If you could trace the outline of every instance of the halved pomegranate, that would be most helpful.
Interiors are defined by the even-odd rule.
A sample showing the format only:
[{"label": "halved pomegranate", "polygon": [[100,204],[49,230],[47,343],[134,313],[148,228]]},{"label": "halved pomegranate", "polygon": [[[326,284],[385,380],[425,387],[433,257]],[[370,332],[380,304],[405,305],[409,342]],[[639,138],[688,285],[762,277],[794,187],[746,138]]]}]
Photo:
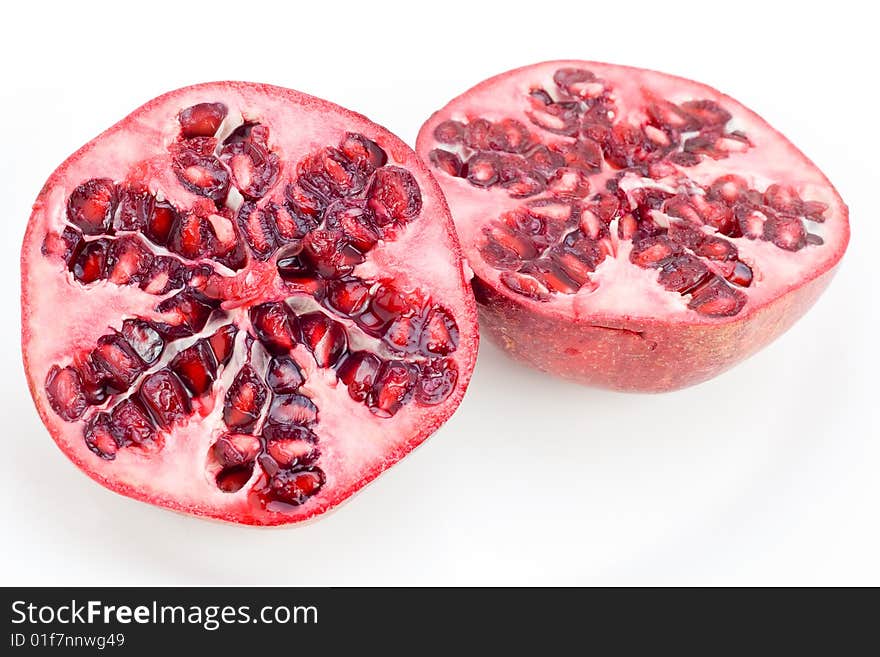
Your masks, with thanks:
[{"label": "halved pomegranate", "polygon": [[766,345],[793,324],[813,303],[828,284],[849,241],[848,209],[825,176],[784,137],[740,103],[703,84],[657,72],[593,62],[559,60],[516,69],[480,83],[434,114],[420,130],[416,151],[431,165],[448,199],[467,260],[475,272],[474,287],[480,309],[481,328],[512,355],[540,369],[593,385],[633,391],[666,391],[712,378]]},{"label": "halved pomegranate", "polygon": [[350,111],[295,91],[250,83],[211,83],[185,88],[154,99],[75,153],[52,174],[36,201],[22,248],[23,353],[31,391],[43,421],[62,450],[88,475],[116,492],[179,511],[248,524],[271,525],[305,520],[340,503],[431,435],[455,411],[469,383],[477,351],[476,309],[447,206],[433,178],[411,149],[389,132]]}]

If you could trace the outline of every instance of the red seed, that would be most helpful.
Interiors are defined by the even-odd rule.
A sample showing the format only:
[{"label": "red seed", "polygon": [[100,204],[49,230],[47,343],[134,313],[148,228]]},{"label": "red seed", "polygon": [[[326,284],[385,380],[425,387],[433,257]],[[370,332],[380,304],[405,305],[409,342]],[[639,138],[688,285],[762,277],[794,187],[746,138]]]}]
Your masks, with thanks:
[{"label": "red seed", "polygon": [[393,223],[406,223],[414,218],[420,213],[422,206],[421,191],[417,182],[411,173],[405,169],[393,166],[385,166],[376,172],[367,194],[368,204],[375,214],[378,225],[383,226]]},{"label": "red seed", "polygon": [[267,392],[265,387],[250,364],[245,364],[236,375],[225,396],[223,418],[226,425],[231,429],[247,432],[254,427],[266,402]]},{"label": "red seed", "polygon": [[53,365],[47,376],[45,384],[46,395],[53,410],[63,419],[67,421],[73,421],[81,417],[87,405],[87,401],[83,388],[82,380],[77,370],[69,366],[62,369],[57,365]]},{"label": "red seed", "polygon": [[214,136],[228,113],[228,108],[222,103],[205,102],[197,104],[182,110],[178,116],[178,120],[181,126],[181,134],[186,139],[197,137],[210,137]]},{"label": "red seed", "polygon": [[289,394],[287,395],[275,395],[270,406],[266,420],[268,424],[311,426],[318,422],[318,410],[314,403],[306,396],[299,394]]},{"label": "red seed", "polygon": [[252,307],[250,311],[251,322],[258,338],[266,349],[273,355],[286,355],[300,341],[300,328],[296,317],[285,302],[269,302]]},{"label": "red seed", "polygon": [[151,415],[159,427],[169,430],[174,424],[184,421],[191,411],[189,399],[180,380],[174,373],[167,369],[161,369],[146,376],[141,383],[138,392],[138,397],[144,407]]},{"label": "red seed", "polygon": [[346,352],[348,343],[347,334],[345,328],[342,324],[331,319],[319,311],[302,315],[299,318],[303,342],[312,352],[319,367],[331,367],[336,364],[342,355]]},{"label": "red seed", "polygon": [[79,228],[85,235],[96,235],[105,233],[109,231],[118,200],[116,187],[112,180],[104,178],[88,180],[75,188],[68,199],[67,206],[67,216],[69,221]]},{"label": "red seed", "polygon": [[180,379],[194,396],[202,395],[210,390],[215,380],[216,374],[216,363],[209,344],[205,340],[200,340],[194,344],[178,353],[171,361],[170,368]]}]

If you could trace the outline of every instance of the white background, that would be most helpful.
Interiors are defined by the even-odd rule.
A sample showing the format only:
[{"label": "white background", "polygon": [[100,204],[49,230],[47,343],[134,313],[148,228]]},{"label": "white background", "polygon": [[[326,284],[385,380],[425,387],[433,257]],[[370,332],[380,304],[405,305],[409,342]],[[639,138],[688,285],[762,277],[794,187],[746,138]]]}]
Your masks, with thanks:
[{"label": "white background", "polygon": [[[3,212],[0,395],[2,402],[0,584],[880,584],[880,444],[877,431],[878,269],[880,265],[880,142],[876,20],[844,2],[825,3],[820,14],[800,2],[783,11],[773,3],[578,2],[470,3],[263,3],[251,2],[60,3],[56,10],[29,1],[7,8],[0,48],[3,80],[0,86],[0,180]],[[471,388],[455,417],[427,443],[338,510],[307,526],[265,530],[223,525],[171,513],[109,493],[78,472],[57,449],[38,419],[25,384],[19,349],[19,250],[31,203],[52,170],[75,149],[154,95],[189,83],[218,79],[253,80],[294,87],[360,111],[412,143],[423,120],[453,97],[486,77],[519,65],[569,56],[655,68],[710,83],[752,107],[788,136],[827,173],[851,208],[852,241],[836,280],[814,309],[780,340],[731,372],[693,389],[657,396],[626,395],[582,388],[518,366],[484,342]]]}]

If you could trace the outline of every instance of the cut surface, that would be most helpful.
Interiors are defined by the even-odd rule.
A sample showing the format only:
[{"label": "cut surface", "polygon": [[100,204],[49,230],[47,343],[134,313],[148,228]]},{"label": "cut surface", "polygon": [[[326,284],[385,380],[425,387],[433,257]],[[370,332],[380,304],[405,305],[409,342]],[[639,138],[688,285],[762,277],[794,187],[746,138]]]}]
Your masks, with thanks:
[{"label": "cut surface", "polygon": [[181,511],[249,524],[283,524],[313,517],[344,500],[431,435],[456,410],[469,381],[477,351],[476,309],[464,276],[459,247],[443,197],[426,168],[399,139],[355,113],[291,90],[248,83],[211,83],[178,90],[155,99],[75,153],[50,178],[36,202],[22,249],[23,352],[31,390],[44,422],[61,448],[85,472],[116,492]]},{"label": "cut surface", "polygon": [[[476,275],[474,285],[487,331],[511,353],[541,368],[589,383],[633,390],[664,390],[707,379],[771,341],[805,311],[825,285],[847,246],[849,234],[847,208],[823,174],[780,134],[740,103],[702,84],[656,72],[592,62],[568,61],[538,64],[496,76],[458,97],[424,123],[416,150],[432,168],[446,194],[468,260]],[[745,326],[757,316],[760,325]]]}]

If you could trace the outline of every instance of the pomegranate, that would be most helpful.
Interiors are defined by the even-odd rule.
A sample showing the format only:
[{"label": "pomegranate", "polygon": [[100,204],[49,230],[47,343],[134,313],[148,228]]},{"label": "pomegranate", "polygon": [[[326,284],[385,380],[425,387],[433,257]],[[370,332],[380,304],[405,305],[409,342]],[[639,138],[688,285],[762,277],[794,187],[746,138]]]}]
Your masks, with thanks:
[{"label": "pomegranate", "polygon": [[470,379],[477,351],[476,311],[448,208],[433,177],[411,149],[388,131],[341,107],[288,89],[232,81],[191,86],[154,99],[75,153],[52,174],[36,201],[22,248],[22,338],[25,367],[38,412],[58,445],[77,466],[101,484],[124,495],[183,512],[246,524],[273,525],[304,520],[339,504],[427,438],[456,410]]},{"label": "pomegranate", "polygon": [[467,260],[472,267],[482,329],[511,355],[537,368],[592,385],[628,391],[667,391],[707,380],[751,355],[789,328],[815,301],[829,283],[849,241],[848,209],[825,176],[784,137],[740,103],[705,85],[653,71],[585,61],[556,61],[528,66],[488,79],[450,102],[423,124],[416,150],[432,168],[448,199]]}]

